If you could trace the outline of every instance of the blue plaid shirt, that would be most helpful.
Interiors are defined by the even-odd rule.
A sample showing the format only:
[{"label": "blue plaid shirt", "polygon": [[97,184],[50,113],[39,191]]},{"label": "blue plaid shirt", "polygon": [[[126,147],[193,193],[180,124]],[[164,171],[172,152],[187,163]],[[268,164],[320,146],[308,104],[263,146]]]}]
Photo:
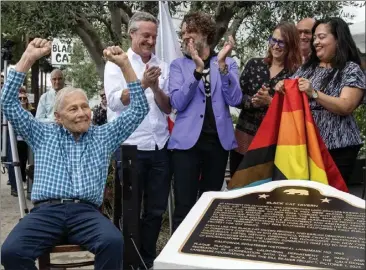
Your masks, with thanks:
[{"label": "blue plaid shirt", "polygon": [[149,107],[143,90],[139,81],[128,84],[131,97],[131,103],[128,109],[113,121],[101,126],[92,126],[76,141],[70,132],[58,124],[42,123],[22,108],[18,98],[18,90],[24,80],[26,74],[11,69],[3,89],[2,100],[4,114],[15,130],[30,146],[35,156],[35,171],[32,195],[32,202],[50,199],[76,199],[85,200],[98,206],[102,205],[105,184],[111,155],[125,139],[131,135],[140,124],[149,111]]}]

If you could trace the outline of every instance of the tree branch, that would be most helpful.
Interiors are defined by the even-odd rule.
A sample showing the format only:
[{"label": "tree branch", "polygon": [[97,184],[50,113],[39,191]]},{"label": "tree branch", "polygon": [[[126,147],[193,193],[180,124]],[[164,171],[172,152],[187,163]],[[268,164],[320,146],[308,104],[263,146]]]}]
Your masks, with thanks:
[{"label": "tree branch", "polygon": [[123,11],[128,17],[132,17],[133,13],[131,9],[127,4],[122,1],[117,1],[116,4],[116,6],[123,10]]},{"label": "tree branch", "polygon": [[228,30],[228,34],[233,36],[234,38],[236,34],[236,33],[242,24],[243,20],[248,16],[250,15],[250,11],[245,8],[241,8],[236,14],[236,15],[229,29]]},{"label": "tree branch", "polygon": [[87,21],[85,17],[79,15],[76,21],[75,32],[80,38],[83,42],[95,64],[96,64],[98,73],[101,79],[103,80],[104,74],[104,67],[105,63],[103,59],[103,52],[104,46],[101,41],[101,40],[96,32],[93,28],[91,24]]},{"label": "tree branch", "polygon": [[110,19],[107,19],[102,16],[98,15],[94,13],[89,13],[91,14],[86,14],[84,15],[85,19],[95,19],[104,24],[110,36],[113,43],[117,43],[115,42],[119,40],[118,39],[115,33],[112,28],[112,24]]},{"label": "tree branch", "polygon": [[191,4],[190,11],[198,11],[203,9],[203,5],[202,1],[192,1]]},{"label": "tree branch", "polygon": [[110,11],[111,17],[111,29],[113,33],[113,39],[112,39],[115,44],[121,44],[122,34],[122,27],[121,14],[115,2],[108,2],[108,10]]},{"label": "tree branch", "polygon": [[124,11],[126,10],[120,9],[121,23],[127,26],[125,27],[127,28],[130,18],[130,17],[127,12]]},{"label": "tree branch", "polygon": [[215,37],[214,42],[211,47],[211,49],[214,49],[227,30],[229,23],[234,14],[235,2],[230,2],[229,4],[223,3],[220,2],[218,7],[217,7],[215,16],[216,26],[216,33]]}]

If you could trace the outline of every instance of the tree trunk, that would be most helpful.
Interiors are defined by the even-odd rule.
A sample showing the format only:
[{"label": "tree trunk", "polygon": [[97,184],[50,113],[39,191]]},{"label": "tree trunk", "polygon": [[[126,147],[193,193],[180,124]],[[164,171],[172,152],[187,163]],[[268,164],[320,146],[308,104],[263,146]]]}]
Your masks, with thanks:
[{"label": "tree trunk", "polygon": [[103,54],[104,46],[101,41],[100,38],[95,31],[91,25],[85,20],[81,18],[81,19],[78,20],[78,24],[75,28],[75,30],[76,34],[80,37],[87,49],[91,57],[95,63],[97,68],[97,71],[102,81],[103,81],[104,75],[104,70],[105,62],[103,58]]},{"label": "tree trunk", "polygon": [[224,35],[228,28],[229,23],[234,14],[234,3],[227,2],[220,2],[216,10],[215,18],[216,24],[216,33],[215,37],[214,42],[210,48],[214,49]]}]

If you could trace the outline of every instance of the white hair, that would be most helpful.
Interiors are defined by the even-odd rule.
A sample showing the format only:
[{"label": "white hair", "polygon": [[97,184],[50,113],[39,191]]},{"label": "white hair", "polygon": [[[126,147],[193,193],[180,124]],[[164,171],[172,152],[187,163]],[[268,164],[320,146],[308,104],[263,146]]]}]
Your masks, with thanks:
[{"label": "white hair", "polygon": [[78,92],[84,95],[87,100],[88,100],[87,96],[84,90],[80,88],[76,88],[69,86],[67,86],[58,91],[55,98],[54,108],[54,112],[57,112],[61,110],[63,106],[63,101],[66,96],[72,93],[77,92]]},{"label": "white hair", "polygon": [[53,78],[55,73],[56,73],[60,72],[63,78],[63,75],[64,77],[62,70],[58,69],[54,69],[54,71],[53,69],[50,75],[52,79]]},{"label": "white hair", "polygon": [[138,30],[138,27],[137,22],[143,21],[148,22],[152,22],[156,24],[158,27],[159,23],[159,22],[157,18],[156,18],[151,14],[147,12],[136,12],[131,18],[128,25],[128,34],[130,34]]}]

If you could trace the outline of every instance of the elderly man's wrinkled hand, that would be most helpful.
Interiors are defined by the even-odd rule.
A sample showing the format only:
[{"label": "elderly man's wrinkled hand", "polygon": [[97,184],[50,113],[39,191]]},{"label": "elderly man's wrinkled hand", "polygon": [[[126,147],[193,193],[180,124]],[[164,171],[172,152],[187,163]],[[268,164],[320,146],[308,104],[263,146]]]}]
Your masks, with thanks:
[{"label": "elderly man's wrinkled hand", "polygon": [[34,38],[28,45],[23,55],[27,60],[34,62],[43,57],[44,56],[49,55],[51,51],[52,42],[45,39],[38,38]]},{"label": "elderly man's wrinkled hand", "polygon": [[126,53],[118,46],[111,46],[104,49],[103,54],[106,59],[106,60],[110,61],[114,63],[120,67],[124,67],[125,64],[129,62],[128,57]]}]

